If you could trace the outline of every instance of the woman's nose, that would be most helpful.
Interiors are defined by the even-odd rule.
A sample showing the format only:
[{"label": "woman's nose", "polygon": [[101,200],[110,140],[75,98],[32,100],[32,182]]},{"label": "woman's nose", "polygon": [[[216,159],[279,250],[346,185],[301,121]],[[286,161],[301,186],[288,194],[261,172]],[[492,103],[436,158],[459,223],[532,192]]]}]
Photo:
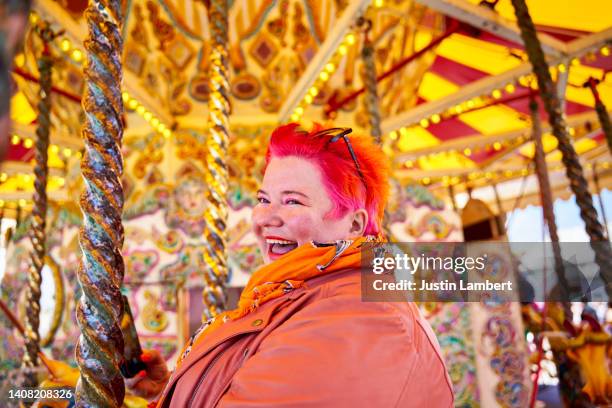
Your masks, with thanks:
[{"label": "woman's nose", "polygon": [[258,227],[280,227],[283,223],[278,207],[270,204],[263,207],[255,208],[252,215],[253,223]]}]

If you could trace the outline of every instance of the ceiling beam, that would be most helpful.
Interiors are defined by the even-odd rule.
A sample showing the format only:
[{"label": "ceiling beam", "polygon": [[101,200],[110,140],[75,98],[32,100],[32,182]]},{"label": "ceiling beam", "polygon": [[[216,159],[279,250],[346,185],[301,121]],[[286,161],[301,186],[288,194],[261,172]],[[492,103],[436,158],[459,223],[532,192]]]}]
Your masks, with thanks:
[{"label": "ceiling beam", "polygon": [[494,167],[498,163],[502,162],[503,159],[508,157],[508,156],[512,155],[530,141],[527,136],[526,140],[521,143],[518,143],[505,149],[500,151],[496,154],[486,159],[482,162],[478,163],[478,167],[482,169],[488,169]]},{"label": "ceiling beam", "polygon": [[[469,168],[436,169],[434,170],[412,169],[395,170],[394,177],[398,180],[420,180],[424,178],[440,179],[446,177],[456,177],[463,178],[472,173],[477,173],[484,175],[487,173],[495,174],[509,171],[515,174],[529,168],[525,165],[516,165],[493,169],[482,169],[477,167]],[[607,162],[611,164],[609,155],[605,151],[595,148],[579,156],[582,161],[587,153],[591,153],[590,160],[602,162]],[[565,174],[565,168],[561,161],[547,161],[548,173],[561,173]],[[589,163],[583,167],[587,170],[592,170],[592,165]],[[470,183],[475,183],[479,180],[471,180]],[[510,178],[519,178],[523,176],[514,176]],[[529,169],[531,174],[533,169]]]},{"label": "ceiling beam", "polygon": [[[17,202],[22,199],[29,201],[33,199],[33,191],[29,190],[22,191],[0,192],[0,199],[5,202]],[[70,201],[75,199],[69,196],[65,188],[56,190],[47,191],[48,200],[51,202],[65,202]],[[30,206],[26,206],[25,213]]]},{"label": "ceiling beam", "polygon": [[[1,172],[5,173],[9,176],[19,174],[33,175],[34,165],[30,163],[26,162],[16,161],[4,161],[1,166]],[[56,177],[65,177],[65,170],[53,167],[49,168],[49,175]],[[32,190],[24,190],[27,194],[32,195]]]},{"label": "ceiling beam", "polygon": [[[65,134],[61,134],[52,128],[50,135],[50,144],[54,144],[62,148],[69,148],[75,151],[80,150],[85,146],[79,133],[73,136],[68,136]],[[36,131],[36,124],[27,125],[14,122],[12,124],[11,134],[16,135],[23,139],[29,138],[33,140],[37,140]],[[125,129],[124,134],[124,138],[134,135],[144,135],[152,132],[151,127],[145,121],[141,126],[132,126]],[[193,127],[197,127],[195,122],[190,124]],[[272,123],[269,121],[265,123]],[[201,120],[199,124],[201,125]]]},{"label": "ceiling beam", "polygon": [[[516,23],[501,16],[493,10],[484,6],[475,5],[465,0],[415,0],[418,2],[436,11],[461,21],[475,27],[518,44],[523,44],[519,29]],[[546,54],[553,56],[558,56],[567,52],[567,44],[547,34],[538,33],[538,37]]]},{"label": "ceiling beam", "polygon": [[435,114],[439,114],[445,111],[449,108],[476,97],[480,97],[508,84],[516,82],[520,77],[531,73],[531,65],[524,63],[515,68],[498,75],[485,77],[462,87],[458,91],[440,99],[421,104],[409,110],[386,119],[382,122],[381,126],[383,134],[417,123],[424,118],[428,118]]},{"label": "ceiling beam", "polygon": [[[83,148],[83,140],[79,137],[73,137],[59,134],[53,128],[50,133],[50,144],[54,144],[64,148],[70,148],[74,150],[79,150]],[[11,133],[16,135],[23,139],[29,138],[35,141],[37,139],[36,132],[36,125],[24,125],[13,121],[12,126]]]},{"label": "ceiling beam", "polygon": [[397,162],[402,162],[408,160],[414,160],[422,156],[455,150],[458,151],[462,151],[466,148],[474,149],[475,148],[481,148],[496,142],[502,142],[516,138],[527,133],[527,129],[520,129],[512,131],[497,134],[487,135],[477,135],[457,138],[447,142],[433,146],[410,151],[396,155],[394,161]]},{"label": "ceiling beam", "polygon": [[[467,148],[473,149],[477,147],[483,147],[498,142],[502,142],[522,136],[530,137],[531,131],[530,127],[496,134],[484,135],[476,135],[457,138],[447,142],[437,145],[407,152],[396,155],[394,161],[400,163],[407,160],[414,160],[420,157],[431,154],[454,150],[461,151]],[[591,111],[569,116],[566,120],[569,127],[577,127],[587,122],[591,122],[599,126],[597,112]],[[542,121],[542,130],[543,134],[551,131],[550,124],[546,121]],[[612,114],[612,109],[609,113]]]},{"label": "ceiling beam", "polygon": [[[532,68],[530,63],[526,62],[512,69],[497,75],[485,77],[460,88],[458,91],[440,99],[421,104],[407,111],[386,119],[381,124],[383,134],[417,123],[422,119],[445,111],[449,108],[473,98],[489,94],[494,90],[502,87],[509,83],[516,83],[521,76],[531,74]],[[568,52],[562,56],[548,59],[549,65],[557,65],[573,58],[577,58],[606,44],[612,42],[612,27],[599,33],[591,34],[576,40],[568,44]]]},{"label": "ceiling beam", "polygon": [[[65,36],[70,39],[73,44],[77,44],[81,50],[85,53],[83,43],[88,34],[86,26],[78,22],[62,7],[57,2],[50,0],[37,0],[33,6],[34,10],[43,18],[60,27],[65,30]],[[168,110],[159,103],[157,98],[152,97],[140,83],[139,77],[127,70],[123,71],[124,78],[122,88],[154,115],[163,123],[170,127],[174,124],[175,120]]]},{"label": "ceiling beam", "polygon": [[333,55],[343,40],[346,32],[370,3],[372,0],[352,0],[342,14],[338,21],[334,23],[333,28],[319,48],[317,52],[310,62],[296,84],[289,93],[279,111],[278,118],[279,123],[283,123],[287,121],[293,110],[300,102],[325,65]]},{"label": "ceiling beam", "polygon": [[[427,170],[419,169],[411,169],[395,170],[394,175],[398,180],[407,179],[411,179],[418,180],[426,177],[433,178],[452,177],[457,176],[459,177],[466,176],[471,173],[485,173],[489,172],[493,173],[498,172],[501,170],[484,170],[477,167],[473,167],[469,168],[465,167],[459,168]],[[514,166],[505,168],[501,171],[509,171],[518,172],[526,168],[525,166]]]},{"label": "ceiling beam", "polygon": [[602,46],[606,44],[612,44],[612,26],[605,30],[575,39],[567,45],[567,54],[569,59],[577,56],[580,54],[584,54],[590,51],[597,51]]},{"label": "ceiling beam", "polygon": [[[436,179],[446,177],[463,177],[473,173],[478,173],[482,174],[489,173],[496,173],[508,171],[515,172],[519,172],[527,168],[526,165],[515,165],[503,167],[483,169],[479,167],[466,167],[446,169],[435,169],[431,170],[417,169],[405,169],[395,170],[393,175],[396,179],[401,180],[407,179],[414,180],[419,180],[426,177]],[[579,155],[581,161],[595,161],[610,162],[611,158],[606,149],[602,149],[598,146]],[[547,161],[548,169],[549,173],[556,172],[565,172],[563,163],[559,161]],[[587,169],[590,169],[590,163],[587,163],[583,166]],[[562,166],[560,170],[555,167]],[[525,159],[526,162],[530,161]]]},{"label": "ceiling beam", "polygon": [[[522,177],[511,179],[497,184],[498,191],[500,192],[502,207],[505,212],[515,210],[518,194],[516,191],[522,183]],[[526,187],[521,197],[520,204],[517,208],[525,208],[530,205],[541,206],[541,199],[536,176],[533,174],[527,177]],[[560,199],[567,200],[572,194],[568,186],[569,184],[563,174],[559,174],[555,180],[551,180],[551,188],[554,200]],[[472,196],[485,202],[493,208],[497,208],[496,198],[489,184],[472,187]],[[607,186],[612,185],[612,170],[602,170],[600,177],[600,184]],[[466,202],[468,198],[466,193],[459,189],[463,188],[462,184],[454,186],[456,191],[462,191],[456,193],[455,198],[457,202],[462,204]],[[446,194],[447,187],[441,186],[431,189],[441,195]],[[589,191],[595,191],[595,187],[593,184],[592,177],[588,177]],[[514,185],[514,189],[510,187]]]},{"label": "ceiling beam", "polygon": [[[580,156],[581,160],[584,162],[590,163],[595,160],[603,158],[607,160],[612,160],[612,159],[609,155],[610,152],[606,143],[602,143],[596,147],[586,152]],[[597,130],[601,132],[601,129]]]}]

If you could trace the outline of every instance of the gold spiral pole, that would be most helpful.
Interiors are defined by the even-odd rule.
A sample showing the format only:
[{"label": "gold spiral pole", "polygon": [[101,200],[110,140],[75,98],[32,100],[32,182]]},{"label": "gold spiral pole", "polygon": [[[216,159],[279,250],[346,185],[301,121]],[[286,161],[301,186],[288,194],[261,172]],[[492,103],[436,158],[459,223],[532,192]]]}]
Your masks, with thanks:
[{"label": "gold spiral pole", "polygon": [[593,250],[608,297],[612,299],[612,251],[609,244],[604,235],[602,226],[598,219],[583,171],[578,156],[571,143],[566,122],[564,116],[541,44],[537,38],[535,26],[531,18],[525,0],[512,0],[512,2],[523,42],[538,81],[541,99],[548,114],[553,134],[558,141],[558,148],[562,154],[562,161],[566,168],[566,174],[570,182],[570,187],[575,196]]},{"label": "gold spiral pole", "polygon": [[381,124],[381,120],[379,108],[379,99],[377,93],[377,79],[374,55],[374,46],[370,39],[368,34],[371,27],[371,21],[367,20],[363,23],[367,26],[364,31],[364,42],[361,55],[364,66],[364,77],[365,99],[366,109],[368,113],[368,119],[370,127],[370,132],[376,143],[380,146],[382,137]]},{"label": "gold spiral pole", "polygon": [[227,207],[228,174],[227,165],[227,151],[229,140],[229,114],[230,110],[229,95],[228,62],[228,5],[227,0],[211,0],[208,8],[211,40],[210,67],[210,87],[207,149],[208,147],[206,181],[208,185],[208,198],[209,204],[205,212],[207,247],[205,258],[209,270],[205,271],[206,287],[203,292],[203,297],[205,308],[204,314],[206,319],[214,317],[224,309],[225,299],[224,287],[227,276],[226,225],[228,212]]},{"label": "gold spiral pole", "polygon": [[[368,116],[368,121],[370,128],[370,133],[377,145],[382,146],[381,117],[379,107],[379,100],[377,92],[377,78],[374,54],[375,50],[374,45],[369,37],[369,33],[371,29],[372,23],[370,19],[358,18],[357,25],[363,27],[364,35],[364,42],[361,52],[361,56],[364,67],[363,78],[365,93],[365,105]],[[382,225],[381,227],[386,238],[391,241],[393,236],[390,227],[388,210],[385,209]]]},{"label": "gold spiral pole", "polygon": [[124,110],[121,92],[122,71],[121,60],[123,45],[121,30],[123,21],[121,0],[90,0],[85,15],[88,26],[88,37],[84,44],[87,54],[87,64],[84,71],[86,84],[83,100],[83,107],[86,117],[82,132],[85,148],[81,166],[84,182],[84,190],[80,198],[80,204],[83,214],[83,225],[78,233],[82,255],[77,274],[83,293],[77,308],[77,320],[81,331],[76,350],[77,362],[80,368],[80,376],[76,390],[76,406],[81,407],[121,407],[125,393],[124,382],[118,367],[122,360],[124,344],[120,323],[123,312],[123,303],[120,289],[124,275],[124,264],[121,252],[124,236],[122,221],[122,212],[124,201],[121,179],[123,168],[121,149]]},{"label": "gold spiral pole", "polygon": [[[34,203],[31,216],[31,225],[29,233],[32,246],[30,257],[31,263],[28,272],[26,294],[26,313],[24,325],[25,333],[25,350],[23,358],[24,367],[33,368],[39,365],[38,354],[40,350],[39,325],[40,319],[41,274],[44,264],[46,249],[46,230],[47,196],[46,191],[48,175],[48,154],[50,125],[51,103],[52,69],[53,62],[50,53],[48,43],[53,40],[53,34],[46,23],[41,23],[38,32],[43,41],[43,52],[38,61],[38,67],[40,75],[40,84],[37,122],[38,126],[36,132],[37,138],[35,146],[35,169],[34,194],[33,199]],[[27,376],[28,385],[32,387],[37,385],[33,376]]]},{"label": "gold spiral pole", "polygon": [[11,97],[10,74],[13,56],[16,49],[21,40],[27,25],[29,12],[31,4],[31,0],[0,0],[0,160],[3,158],[8,147],[8,143],[10,127],[10,101]]}]

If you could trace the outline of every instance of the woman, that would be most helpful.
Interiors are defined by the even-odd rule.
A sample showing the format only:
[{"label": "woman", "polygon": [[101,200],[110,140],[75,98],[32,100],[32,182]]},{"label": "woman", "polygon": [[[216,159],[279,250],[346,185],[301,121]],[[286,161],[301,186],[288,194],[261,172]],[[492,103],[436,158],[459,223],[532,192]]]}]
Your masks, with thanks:
[{"label": "woman", "polygon": [[295,123],[280,127],[273,132],[267,154],[264,178],[252,216],[253,226],[266,264],[253,274],[240,299],[238,309],[222,315],[207,324],[191,339],[170,379],[162,359],[157,353],[146,353],[147,373],[131,384],[132,390],[148,398],[158,399],[158,407],[362,407],[450,407],[453,402],[452,388],[434,334],[413,303],[362,302],[360,290],[360,244],[381,238],[381,224],[388,193],[388,167],[383,153],[366,137],[348,137],[349,129],[317,129],[311,133],[300,131]]}]

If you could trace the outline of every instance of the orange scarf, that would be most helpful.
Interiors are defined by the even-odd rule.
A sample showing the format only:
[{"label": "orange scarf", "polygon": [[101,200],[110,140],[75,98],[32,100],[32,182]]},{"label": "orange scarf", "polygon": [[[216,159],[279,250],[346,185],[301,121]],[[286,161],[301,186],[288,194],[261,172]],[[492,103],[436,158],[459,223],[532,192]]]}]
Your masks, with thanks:
[{"label": "orange scarf", "polygon": [[368,237],[361,237],[353,241],[338,241],[335,245],[323,246],[317,246],[312,243],[305,244],[291,251],[254,272],[247,285],[242,292],[236,309],[222,313],[202,326],[192,337],[178,359],[177,368],[192,348],[199,344],[204,337],[204,333],[208,334],[227,321],[238,319],[257,309],[257,307],[294,289],[304,286],[306,280],[348,268],[359,268],[361,261],[361,247],[364,242],[380,241],[380,238]]}]

